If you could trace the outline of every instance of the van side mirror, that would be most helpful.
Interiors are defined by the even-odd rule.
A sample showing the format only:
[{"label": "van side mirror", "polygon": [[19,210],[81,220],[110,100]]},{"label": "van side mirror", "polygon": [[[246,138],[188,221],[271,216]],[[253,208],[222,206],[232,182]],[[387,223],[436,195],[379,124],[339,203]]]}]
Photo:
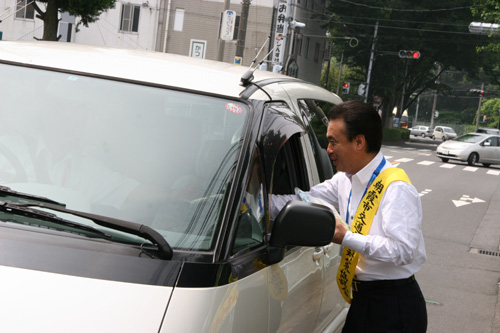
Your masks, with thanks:
[{"label": "van side mirror", "polygon": [[333,212],[328,208],[322,205],[297,201],[289,201],[275,219],[268,248],[268,260],[267,264],[273,264],[283,260],[286,246],[307,246],[316,247],[329,245],[333,238],[336,224]]}]

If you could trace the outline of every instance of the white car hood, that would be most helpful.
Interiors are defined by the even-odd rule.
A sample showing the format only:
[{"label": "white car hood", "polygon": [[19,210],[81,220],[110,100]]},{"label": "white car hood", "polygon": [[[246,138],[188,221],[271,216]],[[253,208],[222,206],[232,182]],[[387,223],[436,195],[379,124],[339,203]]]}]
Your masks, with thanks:
[{"label": "white car hood", "polygon": [[470,146],[472,144],[470,143],[454,141],[448,141],[446,142],[441,144],[441,148],[451,150],[457,149],[461,150],[466,148]]},{"label": "white car hood", "polygon": [[132,333],[143,332],[158,332],[172,291],[171,287],[154,286],[94,279],[71,276],[3,266],[0,266],[0,275],[1,279],[0,288],[0,332],[94,332],[128,332]]}]

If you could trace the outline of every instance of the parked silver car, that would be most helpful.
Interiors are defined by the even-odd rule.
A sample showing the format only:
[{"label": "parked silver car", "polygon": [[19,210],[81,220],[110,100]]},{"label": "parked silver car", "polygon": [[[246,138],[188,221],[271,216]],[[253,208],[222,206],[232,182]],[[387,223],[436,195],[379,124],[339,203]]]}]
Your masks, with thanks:
[{"label": "parked silver car", "polygon": [[410,129],[410,135],[416,136],[420,136],[423,138],[427,137],[431,138],[433,134],[433,129],[427,126],[415,126]]},{"label": "parked silver car", "polygon": [[473,165],[476,163],[482,163],[485,167],[489,167],[492,164],[500,164],[500,136],[496,135],[477,133],[469,133],[443,143],[438,146],[436,152],[437,156],[444,162],[448,162],[449,160],[464,161],[468,163],[468,165]]},{"label": "parked silver car", "polygon": [[500,135],[500,130],[495,128],[478,128],[476,132],[479,133],[495,134]]},{"label": "parked silver car", "polygon": [[456,138],[457,137],[457,133],[450,127],[442,126],[436,126],[433,131],[432,139],[434,140],[436,139],[444,141]]}]

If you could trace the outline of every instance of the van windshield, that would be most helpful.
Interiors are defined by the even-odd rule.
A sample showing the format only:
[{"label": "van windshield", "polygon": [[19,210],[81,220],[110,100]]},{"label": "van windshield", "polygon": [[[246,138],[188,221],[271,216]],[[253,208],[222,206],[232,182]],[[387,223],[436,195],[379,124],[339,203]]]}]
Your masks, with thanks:
[{"label": "van windshield", "polygon": [[[222,203],[231,182],[242,140],[242,130],[250,109],[241,102],[157,87],[19,66],[0,64],[0,185],[7,186],[16,191],[42,196],[65,203],[67,208],[121,219],[147,225],[158,231],[174,249],[199,250],[211,250],[222,211]],[[85,220],[85,222],[108,233],[113,232]],[[140,237],[136,242],[145,242]]]}]

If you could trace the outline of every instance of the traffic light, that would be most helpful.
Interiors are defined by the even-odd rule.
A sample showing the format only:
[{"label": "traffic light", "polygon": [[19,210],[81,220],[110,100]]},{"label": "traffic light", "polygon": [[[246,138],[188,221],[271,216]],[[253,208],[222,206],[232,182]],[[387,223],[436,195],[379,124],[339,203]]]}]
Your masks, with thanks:
[{"label": "traffic light", "polygon": [[350,83],[349,82],[345,82],[344,81],[342,90],[343,94],[349,94],[350,87]]},{"label": "traffic light", "polygon": [[399,57],[401,58],[418,59],[420,58],[420,52],[418,51],[404,50],[400,50],[399,53]]},{"label": "traffic light", "polygon": [[486,122],[487,118],[487,117],[485,114],[483,117],[483,122]]},{"label": "traffic light", "polygon": [[484,90],[478,89],[470,89],[470,92],[478,93],[481,97],[484,97]]}]

